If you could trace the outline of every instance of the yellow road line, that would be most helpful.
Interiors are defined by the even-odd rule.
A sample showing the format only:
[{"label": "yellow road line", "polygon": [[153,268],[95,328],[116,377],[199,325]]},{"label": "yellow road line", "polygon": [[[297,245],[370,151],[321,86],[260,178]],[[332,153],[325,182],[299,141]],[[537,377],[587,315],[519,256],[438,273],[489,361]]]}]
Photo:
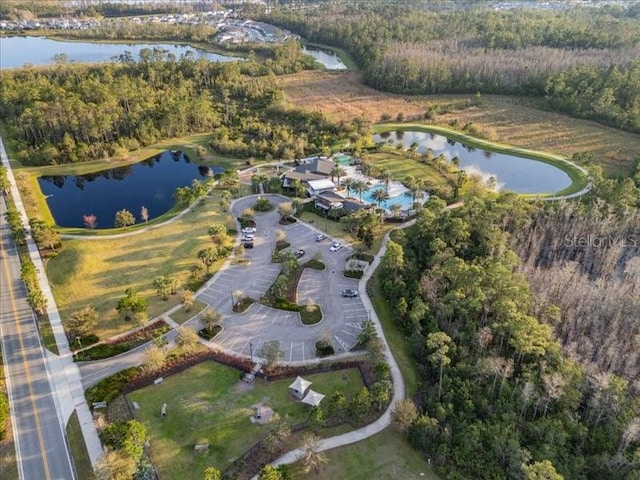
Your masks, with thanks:
[{"label": "yellow road line", "polygon": [[[39,411],[35,401],[30,372],[27,363],[24,344],[22,334],[22,330],[20,326],[20,319],[17,313],[18,311],[13,290],[11,273],[8,268],[8,255],[5,255],[5,248],[2,249],[3,264],[3,269],[7,279],[7,287],[13,310],[13,319],[16,320],[16,326],[21,349],[22,364],[25,370],[29,392],[29,399],[33,407],[34,416],[36,424],[36,428],[40,447],[43,457],[43,463],[47,480],[51,478],[48,461],[46,448],[44,446],[44,441],[38,413]],[[14,433],[19,434],[19,432]]]}]

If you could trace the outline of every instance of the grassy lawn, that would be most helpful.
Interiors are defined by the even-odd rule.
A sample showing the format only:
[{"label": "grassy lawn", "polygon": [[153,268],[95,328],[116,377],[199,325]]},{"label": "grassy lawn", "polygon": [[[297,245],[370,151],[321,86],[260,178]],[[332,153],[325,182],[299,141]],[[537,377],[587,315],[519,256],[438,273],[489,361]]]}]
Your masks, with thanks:
[{"label": "grassy lawn", "polygon": [[[128,395],[129,402],[137,401],[141,408],[134,413],[148,428],[151,436],[151,457],[163,480],[190,478],[202,478],[205,467],[212,466],[223,469],[265,435],[268,427],[251,423],[249,418],[254,412],[251,406],[262,401],[293,424],[305,420],[309,407],[289,397],[288,386],[293,379],[280,380],[266,383],[259,378],[249,390],[236,389],[240,376],[240,371],[212,362],[204,362],[181,373],[166,378],[162,384],[141,389]],[[327,394],[341,389],[348,399],[363,386],[358,369],[304,376],[312,382],[314,390]],[[207,439],[210,444],[210,455],[193,457],[193,446],[202,439]],[[161,418],[159,414],[163,403],[167,403],[167,418]]]},{"label": "grassy lawn", "polygon": [[[640,154],[640,135],[622,131],[593,122],[535,108],[536,104],[533,100],[509,96],[483,95],[479,104],[436,115],[430,122],[443,127],[456,118],[461,126],[472,122],[487,138],[522,148],[550,152],[570,158],[575,152],[593,152],[595,163],[602,166],[608,175],[630,174],[634,161]],[[379,122],[384,113],[395,118],[399,112],[407,119],[422,120],[428,107],[468,101],[472,105],[475,100],[474,95],[442,95],[420,96],[399,95],[377,91],[365,85],[359,73],[345,73],[338,75],[321,71],[309,71],[278,77],[278,82],[292,103],[323,113],[335,120],[350,120],[361,117],[373,123]]]},{"label": "grassy lawn", "polygon": [[411,158],[401,151],[394,151],[386,148],[383,152],[371,154],[372,161],[376,165],[387,169],[392,174],[394,179],[398,181],[402,181],[409,175],[426,182],[427,186],[431,188],[437,187],[441,190],[446,190],[451,188],[445,176],[432,166],[420,162],[416,159]]},{"label": "grassy lawn", "polygon": [[196,299],[192,308],[187,312],[184,306],[179,309],[170,315],[171,319],[180,324],[182,324],[206,308],[207,304]]},{"label": "grassy lawn", "polygon": [[420,453],[412,448],[399,432],[390,427],[363,441],[327,451],[328,463],[320,474],[312,472],[304,474],[300,463],[292,466],[293,480],[320,479],[363,480],[413,479],[438,480],[439,478],[427,461]]},{"label": "grassy lawn", "polygon": [[[58,256],[49,260],[46,269],[62,318],[67,318],[69,314],[87,305],[91,305],[100,313],[100,319],[95,333],[102,339],[132,328],[132,322],[125,322],[114,309],[127,288],[132,288],[149,300],[149,317],[156,317],[179,303],[179,295],[171,295],[168,301],[163,301],[152,286],[153,278],[162,275],[178,280],[178,291],[188,284],[191,268],[196,262],[197,251],[211,244],[207,231],[213,222],[232,225],[232,217],[219,211],[219,196],[215,193],[192,211],[172,223],[129,237],[111,239],[67,240],[63,242],[63,248]],[[212,272],[216,271],[224,261],[220,260],[210,268]]]},{"label": "grassy lawn", "polygon": [[387,341],[396,361],[397,361],[404,380],[406,389],[405,396],[410,398],[415,394],[417,386],[417,371],[415,363],[411,355],[410,348],[404,334],[395,322],[393,316],[390,306],[384,298],[379,283],[378,271],[376,271],[367,284],[367,290],[374,308],[382,326]]},{"label": "grassy lawn", "polygon": [[78,478],[89,480],[95,479],[94,473],[86,447],[77,414],[75,411],[71,416],[67,425],[66,430],[70,451]]}]

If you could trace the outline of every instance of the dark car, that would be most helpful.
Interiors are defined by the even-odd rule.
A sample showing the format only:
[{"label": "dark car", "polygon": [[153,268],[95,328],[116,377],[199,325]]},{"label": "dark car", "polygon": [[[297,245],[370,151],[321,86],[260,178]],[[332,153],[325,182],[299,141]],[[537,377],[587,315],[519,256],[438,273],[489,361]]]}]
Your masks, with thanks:
[{"label": "dark car", "polygon": [[355,289],[349,288],[342,290],[342,296],[345,297],[350,298],[354,298],[359,296],[359,292]]},{"label": "dark car", "polygon": [[294,254],[295,258],[299,258],[305,255],[305,250],[301,249],[299,249],[294,252]]},{"label": "dark car", "polygon": [[243,242],[242,244],[245,249],[250,249],[254,247],[254,243],[251,241],[245,241],[247,242]]}]

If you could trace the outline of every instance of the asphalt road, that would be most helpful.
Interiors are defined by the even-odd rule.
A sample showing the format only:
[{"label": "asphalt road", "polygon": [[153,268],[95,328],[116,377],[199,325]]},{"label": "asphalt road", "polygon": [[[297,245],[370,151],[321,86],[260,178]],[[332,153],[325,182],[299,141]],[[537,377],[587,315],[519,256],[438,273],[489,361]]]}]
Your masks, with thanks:
[{"label": "asphalt road", "polygon": [[1,239],[0,260],[0,335],[2,339],[2,348],[9,392],[19,472],[22,479],[27,480],[35,479],[70,480],[75,479],[62,427],[59,423],[44,360],[42,347],[40,343],[34,316],[26,300],[26,290],[20,276],[20,264],[18,254],[10,235],[9,229],[4,216],[5,209],[4,198],[0,202],[0,235]]}]

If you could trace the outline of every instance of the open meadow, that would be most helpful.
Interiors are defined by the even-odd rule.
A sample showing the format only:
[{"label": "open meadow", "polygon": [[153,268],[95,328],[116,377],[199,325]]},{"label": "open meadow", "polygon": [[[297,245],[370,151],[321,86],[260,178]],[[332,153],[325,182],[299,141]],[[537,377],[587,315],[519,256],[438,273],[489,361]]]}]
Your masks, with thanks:
[{"label": "open meadow", "polygon": [[[241,382],[238,370],[211,361],[207,361],[165,379],[163,383],[141,389],[128,395],[128,401],[139,403],[140,409],[135,411],[136,418],[145,424],[149,430],[151,441],[151,457],[163,480],[202,479],[205,468],[212,466],[222,470],[251,447],[269,432],[269,426],[250,422],[250,418],[255,412],[254,405],[261,404],[269,407],[290,425],[305,421],[311,407],[292,398],[288,388],[293,378],[266,382],[259,378],[250,386]],[[334,391],[342,391],[348,400],[363,386],[359,371],[353,368],[334,372],[307,375],[303,378],[313,382],[311,389],[330,396]],[[210,444],[209,455],[193,456],[194,445],[205,440]],[[167,403],[167,417],[161,418],[160,412],[163,403]]]},{"label": "open meadow", "polygon": [[424,119],[424,115],[429,107],[459,105],[447,113],[438,114],[424,122],[445,126],[456,119],[461,126],[471,122],[485,138],[519,147],[545,151],[569,157],[578,152],[592,152],[596,164],[602,165],[606,173],[612,175],[630,173],[634,159],[640,156],[640,135],[622,131],[593,122],[533,108],[527,100],[508,96],[482,95],[478,105],[475,95],[448,95],[412,96],[387,93],[374,90],[363,83],[360,75],[356,73],[334,73],[314,71],[305,72],[279,77],[279,83],[293,104],[321,112],[337,121],[362,117],[373,123],[379,122],[385,113],[395,119],[401,112],[406,120]]},{"label": "open meadow", "polygon": [[[218,191],[214,191],[204,202],[182,217],[168,224],[131,236],[116,238],[65,240],[64,247],[58,255],[47,262],[47,274],[63,320],[73,312],[87,305],[93,306],[101,316],[95,333],[102,339],[133,328],[132,322],[125,322],[115,309],[119,299],[123,297],[127,288],[132,288],[149,300],[148,315],[154,318],[179,303],[179,295],[170,295],[168,301],[163,301],[152,285],[155,277],[160,276],[177,279],[179,291],[187,285],[191,268],[197,261],[197,252],[212,243],[207,231],[212,224],[221,223],[230,227],[234,226],[231,216],[220,211]],[[211,272],[215,272],[225,260],[220,260],[211,266]]]}]

